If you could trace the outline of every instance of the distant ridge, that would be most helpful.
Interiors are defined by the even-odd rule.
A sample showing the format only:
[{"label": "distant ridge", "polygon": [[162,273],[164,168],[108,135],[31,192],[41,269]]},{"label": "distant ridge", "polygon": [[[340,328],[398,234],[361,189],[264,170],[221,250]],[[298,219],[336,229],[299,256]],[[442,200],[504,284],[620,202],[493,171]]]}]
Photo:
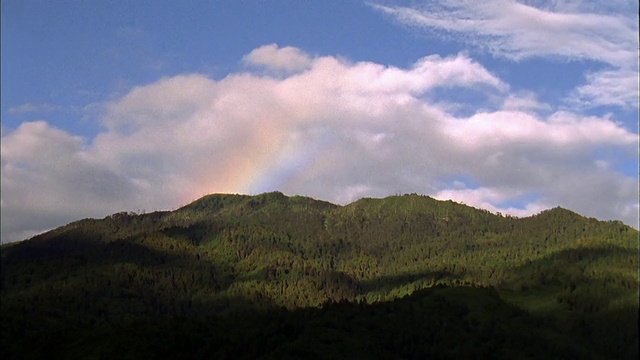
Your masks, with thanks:
[{"label": "distant ridge", "polygon": [[[275,210],[279,207],[300,208],[306,207],[324,211],[341,208],[347,211],[353,211],[357,209],[365,209],[382,214],[387,211],[407,213],[412,212],[435,213],[451,211],[465,212],[474,211],[481,215],[498,218],[505,217],[513,219],[529,220],[544,218],[572,218],[578,221],[599,221],[594,218],[587,218],[573,211],[560,207],[555,207],[527,217],[517,217],[509,215],[494,214],[487,210],[477,208],[450,200],[437,200],[426,195],[413,194],[395,195],[382,198],[375,198],[365,197],[343,206],[305,196],[287,196],[278,191],[254,195],[228,194],[223,193],[206,195],[192,202],[173,211],[158,211],[148,214],[141,214],[129,212],[119,212],[106,217],[106,219],[140,217],[145,219],[150,217],[172,219],[181,218],[191,213],[194,219],[224,211],[238,215],[244,213],[266,208],[262,211]],[[34,236],[34,238],[50,237],[51,235],[96,219],[83,219],[42,234]],[[622,224],[619,220],[609,220],[603,222]]]}]

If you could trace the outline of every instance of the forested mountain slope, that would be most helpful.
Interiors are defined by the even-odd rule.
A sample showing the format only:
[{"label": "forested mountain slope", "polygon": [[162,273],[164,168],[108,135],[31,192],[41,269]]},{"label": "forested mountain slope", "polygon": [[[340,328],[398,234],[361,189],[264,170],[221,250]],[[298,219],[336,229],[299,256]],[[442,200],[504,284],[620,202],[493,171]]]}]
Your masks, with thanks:
[{"label": "forested mountain slope", "polygon": [[209,195],[175,211],[144,214],[119,213],[100,220],[83,219],[23,242],[2,246],[0,275],[2,354],[11,357],[39,357],[49,353],[67,358],[105,357],[119,353],[134,357],[178,351],[187,357],[249,358],[324,357],[359,354],[364,358],[461,358],[488,355],[498,358],[638,358],[638,231],[618,222],[600,222],[558,207],[529,218],[504,217],[452,202],[441,202],[425,196],[411,195],[359,200],[344,207],[303,197],[288,197],[278,192],[255,196]]}]

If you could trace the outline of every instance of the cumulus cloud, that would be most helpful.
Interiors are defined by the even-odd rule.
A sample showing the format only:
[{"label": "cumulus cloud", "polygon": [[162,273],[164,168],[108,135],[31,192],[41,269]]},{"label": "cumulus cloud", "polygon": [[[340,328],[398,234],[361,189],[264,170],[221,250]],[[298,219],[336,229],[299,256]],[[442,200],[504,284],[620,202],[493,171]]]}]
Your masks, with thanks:
[{"label": "cumulus cloud", "polygon": [[510,94],[504,99],[503,108],[506,110],[537,111],[538,110],[551,110],[551,106],[547,104],[540,102],[537,98],[537,94],[530,92],[524,92],[517,94]]},{"label": "cumulus cloud", "polygon": [[637,143],[637,135],[630,132],[609,119],[590,116],[579,116],[566,112],[557,112],[544,121],[531,114],[517,111],[498,111],[490,113],[478,113],[467,119],[454,119],[445,124],[445,132],[450,136],[474,151],[481,149],[502,147],[505,143],[528,147],[532,152],[537,148],[552,148],[560,150],[569,150],[583,152],[595,147],[610,144],[632,147]]},{"label": "cumulus cloud", "polygon": [[129,183],[106,168],[104,164],[95,162],[87,151],[84,139],[70,135],[62,130],[54,128],[43,121],[23,123],[19,128],[12,132],[2,136],[1,150],[2,164],[1,182],[2,190],[2,235],[3,241],[19,240],[22,235],[40,232],[79,218],[101,215],[107,212],[115,212],[137,200],[134,190]]},{"label": "cumulus cloud", "polygon": [[521,217],[534,215],[552,207],[550,204],[545,204],[539,200],[535,200],[524,204],[520,207],[510,206],[507,202],[524,194],[520,191],[515,191],[511,189],[485,188],[487,187],[477,188],[466,188],[464,184],[457,184],[458,186],[462,185],[461,188],[453,188],[441,190],[434,194],[434,198],[442,200],[452,200],[496,213],[501,213]]},{"label": "cumulus cloud", "polygon": [[[449,197],[492,210],[520,215],[535,212],[547,206],[563,205],[590,216],[620,219],[637,226],[633,211],[637,196],[637,182],[608,165],[615,161],[606,150],[614,149],[630,160],[636,156],[637,136],[606,117],[586,117],[575,113],[556,111],[545,117],[513,107],[461,117],[451,114],[432,95],[439,88],[454,87],[477,92],[479,96],[498,96],[506,102],[514,96],[506,83],[464,54],[448,57],[426,56],[407,69],[368,62],[351,62],[331,56],[312,57],[295,48],[306,60],[305,71],[274,74],[242,72],[217,80],[198,74],[174,76],[137,88],[105,105],[102,120],[106,129],[93,139],[79,138],[41,121],[28,123],[2,136],[2,241],[13,241],[29,233],[50,228],[81,217],[106,215],[121,210],[172,209],[206,194],[218,192],[253,193],[276,190],[324,199],[344,204],[362,196],[377,196],[413,192]],[[463,176],[480,184],[471,190],[450,180]]]},{"label": "cumulus cloud", "polygon": [[592,72],[586,79],[586,84],[577,88],[572,99],[582,101],[584,106],[615,105],[637,107],[638,77],[637,66],[638,24],[636,8],[625,1],[615,6],[588,4],[581,2],[543,2],[531,1],[527,3],[505,0],[481,1],[450,0],[446,1],[427,2],[426,5],[409,7],[370,4],[376,9],[407,25],[442,34],[465,35],[457,38],[479,48],[485,49],[497,56],[508,58],[517,61],[528,58],[541,57],[596,61],[610,66],[609,70]]},{"label": "cumulus cloud", "polygon": [[248,64],[255,65],[264,66],[270,69],[281,71],[296,72],[308,68],[311,63],[311,57],[302,51],[294,47],[289,46],[281,48],[276,44],[271,44],[269,45],[265,45],[253,50],[243,58],[244,62]]}]

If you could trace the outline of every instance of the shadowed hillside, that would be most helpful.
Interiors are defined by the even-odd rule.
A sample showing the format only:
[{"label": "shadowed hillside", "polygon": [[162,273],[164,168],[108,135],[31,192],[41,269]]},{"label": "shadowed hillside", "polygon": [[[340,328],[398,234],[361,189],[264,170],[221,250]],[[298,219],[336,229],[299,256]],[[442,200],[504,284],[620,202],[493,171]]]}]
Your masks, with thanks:
[{"label": "shadowed hillside", "polygon": [[3,246],[1,276],[2,356],[20,358],[56,354],[64,358],[109,357],[122,351],[123,357],[144,357],[175,352],[189,357],[252,358],[320,357],[403,358],[439,357],[444,358],[638,358],[638,231],[618,222],[600,222],[558,207],[529,218],[504,217],[449,201],[443,202],[419,195],[394,196],[383,199],[362,199],[344,207],[303,197],[288,197],[278,192],[255,196],[209,195],[175,211],[144,214],[119,213],[100,220],[83,219],[23,242]]}]

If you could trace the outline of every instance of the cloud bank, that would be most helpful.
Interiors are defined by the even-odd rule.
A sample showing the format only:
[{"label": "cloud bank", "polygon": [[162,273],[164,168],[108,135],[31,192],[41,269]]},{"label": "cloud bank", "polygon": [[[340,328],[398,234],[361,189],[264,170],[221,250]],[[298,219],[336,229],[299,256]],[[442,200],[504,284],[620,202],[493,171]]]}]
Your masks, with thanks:
[{"label": "cloud bank", "polygon": [[[41,121],[28,122],[2,134],[2,242],[14,241],[82,217],[107,215],[115,211],[173,209],[210,192],[255,193],[276,190],[319,198],[343,204],[364,196],[385,196],[397,193],[417,192],[515,215],[527,215],[558,205],[604,219],[620,219],[637,227],[637,179],[616,170],[620,158],[637,161],[638,136],[608,117],[585,116],[564,110],[549,111],[548,105],[538,103],[534,94],[513,94],[509,85],[465,54],[449,57],[433,55],[418,59],[410,68],[400,68],[369,62],[353,62],[333,56],[312,56],[297,48],[269,45],[253,50],[243,59],[248,68],[217,81],[202,74],[179,75],[135,88],[123,96],[103,105],[103,131],[92,139],[81,138]],[[491,99],[501,99],[493,109],[478,111],[464,118],[447,111],[453,99],[441,99],[435,94],[442,88],[470,91]],[[278,70],[278,74],[252,71],[255,64]],[[551,115],[542,116],[534,112],[543,106]]]}]

